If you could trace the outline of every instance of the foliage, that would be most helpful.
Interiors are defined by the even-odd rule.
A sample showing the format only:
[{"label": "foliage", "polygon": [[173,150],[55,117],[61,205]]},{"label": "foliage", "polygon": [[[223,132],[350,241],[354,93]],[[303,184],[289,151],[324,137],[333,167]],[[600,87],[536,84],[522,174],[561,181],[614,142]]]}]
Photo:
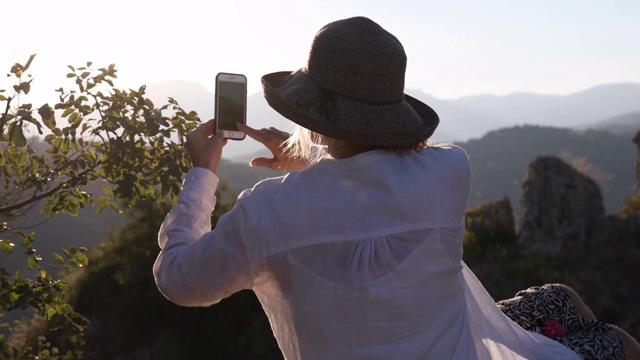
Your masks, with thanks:
[{"label": "foliage", "polygon": [[[87,333],[85,352],[90,359],[188,359],[283,358],[270,329],[269,323],[255,295],[249,291],[240,292],[212,307],[200,308],[190,308],[178,306],[165,299],[157,289],[151,269],[159,250],[156,240],[159,227],[169,209],[165,206],[155,206],[147,202],[140,202],[126,214],[128,221],[119,233],[110,235],[99,251],[90,253],[90,265],[74,285],[77,291],[71,302],[77,310],[89,318],[90,324]],[[212,224],[234,205],[234,196],[218,194],[218,202],[212,218]],[[53,342],[59,349],[65,349],[67,334],[61,333]],[[231,200],[222,201],[223,197]]]},{"label": "foliage", "polygon": [[[495,216],[495,212],[488,204],[484,204],[470,209],[465,212],[465,233],[463,243],[464,247],[463,258],[465,262],[474,272],[477,277],[483,280],[483,285],[491,290],[494,295],[507,293],[511,290],[514,280],[512,276],[514,271],[505,271],[505,268],[499,268],[494,264],[511,264],[511,259],[518,254],[518,239],[514,227],[513,219],[510,213],[505,216]],[[502,199],[501,202],[509,204],[508,199]],[[511,212],[511,207],[507,206],[505,210]]]},{"label": "foliage", "polygon": [[[31,90],[33,78],[26,73],[35,58],[33,54],[24,65],[16,62],[7,76],[16,80],[11,92],[0,88],[0,179],[4,190],[0,196],[0,256],[10,256],[16,252],[15,243],[19,243],[28,256],[26,266],[35,274],[31,277],[0,267],[0,307],[3,311],[0,321],[3,328],[13,328],[5,322],[7,312],[17,309],[31,309],[44,319],[52,330],[71,330],[81,336],[87,324],[86,318],[66,301],[73,290],[68,280],[70,273],[89,264],[85,248],[78,245],[52,254],[40,254],[34,247],[36,234],[20,228],[16,221],[41,203],[42,212],[50,217],[63,213],[77,215],[80,208],[87,207],[95,208],[98,213],[109,207],[118,212],[142,199],[158,202],[175,201],[179,190],[181,176],[190,164],[181,144],[187,132],[195,128],[199,118],[194,112],[187,113],[170,97],[167,105],[157,108],[145,95],[145,86],[133,91],[114,88],[115,66],[95,69],[90,62],[79,68],[71,66],[67,78],[74,82],[72,90],[58,89],[58,103],[38,106],[23,101]],[[28,358],[30,345],[17,343],[0,334],[0,358]],[[26,135],[30,129],[35,129],[48,145],[45,155],[39,154],[32,149]],[[102,195],[86,191],[87,184],[102,183]],[[59,265],[50,270],[43,266],[45,256],[52,259]],[[164,116],[163,111],[173,111],[172,117]],[[72,358],[78,355],[67,353],[64,358]]]},{"label": "foliage", "polygon": [[621,211],[621,216],[627,218],[625,217],[636,216],[640,216],[640,192],[638,192],[634,197],[625,201],[625,205],[622,212]]}]

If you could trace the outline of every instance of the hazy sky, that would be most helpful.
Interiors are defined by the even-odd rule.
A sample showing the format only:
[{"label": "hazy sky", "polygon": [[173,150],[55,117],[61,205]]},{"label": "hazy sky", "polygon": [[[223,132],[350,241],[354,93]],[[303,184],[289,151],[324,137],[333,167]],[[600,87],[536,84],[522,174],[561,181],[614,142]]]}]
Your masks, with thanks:
[{"label": "hazy sky", "polygon": [[[175,79],[196,81],[212,91],[215,74],[220,71],[245,73],[249,79],[249,92],[260,90],[260,76],[268,72],[298,69],[304,65],[312,38],[318,29],[330,21],[358,15],[369,17],[398,37],[405,47],[408,57],[406,85],[442,99],[481,94],[503,95],[523,91],[544,94],[568,94],[606,83],[629,82],[640,83],[640,0],[605,1],[581,0],[438,0],[401,1],[363,0],[336,1],[326,0],[287,1],[279,0],[221,1],[186,0],[178,1],[126,1],[4,0],[1,7],[3,39],[0,46],[0,70],[6,73],[15,62],[25,62],[30,54],[38,54],[30,72],[34,77],[34,98],[43,94],[55,97],[54,88],[71,86],[65,76],[69,65],[80,66],[91,60],[99,68],[114,63],[119,71],[116,86],[125,88]],[[1,76],[0,88],[8,88],[6,76]]]}]

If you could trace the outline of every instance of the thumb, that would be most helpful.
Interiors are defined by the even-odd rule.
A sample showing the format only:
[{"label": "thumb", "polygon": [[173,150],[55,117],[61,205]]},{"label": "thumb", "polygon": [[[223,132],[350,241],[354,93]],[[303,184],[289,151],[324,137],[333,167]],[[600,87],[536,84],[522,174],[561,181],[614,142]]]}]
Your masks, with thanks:
[{"label": "thumb", "polygon": [[270,158],[260,157],[259,158],[255,158],[250,161],[250,166],[255,167],[261,167],[272,168],[273,163],[274,159]]}]

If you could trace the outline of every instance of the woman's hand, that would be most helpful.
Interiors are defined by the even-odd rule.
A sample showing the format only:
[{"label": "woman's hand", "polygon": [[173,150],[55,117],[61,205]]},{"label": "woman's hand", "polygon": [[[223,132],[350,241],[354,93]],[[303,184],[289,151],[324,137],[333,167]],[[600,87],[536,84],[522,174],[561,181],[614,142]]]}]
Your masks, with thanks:
[{"label": "woman's hand", "polygon": [[307,166],[305,160],[300,157],[293,157],[285,149],[285,141],[289,138],[289,133],[273,128],[256,130],[246,125],[241,124],[237,124],[238,129],[257,141],[261,143],[273,154],[272,158],[261,157],[252,159],[249,165],[269,168],[275,170],[280,170],[287,171],[300,169]]},{"label": "woman's hand", "polygon": [[216,120],[210,120],[202,124],[197,128],[186,136],[185,148],[195,167],[201,167],[206,168],[216,173],[222,154],[222,148],[228,141],[223,137],[222,133],[215,134],[216,124]]}]

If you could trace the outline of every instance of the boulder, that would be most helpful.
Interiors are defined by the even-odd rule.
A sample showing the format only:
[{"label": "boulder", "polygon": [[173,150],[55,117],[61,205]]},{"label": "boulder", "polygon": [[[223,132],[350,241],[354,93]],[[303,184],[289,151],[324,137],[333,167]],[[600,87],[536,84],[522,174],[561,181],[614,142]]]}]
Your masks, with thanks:
[{"label": "boulder", "polygon": [[521,199],[521,217],[519,234],[521,251],[526,252],[541,252],[551,256],[573,249],[588,250],[590,244],[602,231],[606,223],[605,211],[601,191],[595,181],[577,171],[559,158],[552,156],[540,156],[533,160],[530,164],[525,178],[523,182],[523,193]]}]

